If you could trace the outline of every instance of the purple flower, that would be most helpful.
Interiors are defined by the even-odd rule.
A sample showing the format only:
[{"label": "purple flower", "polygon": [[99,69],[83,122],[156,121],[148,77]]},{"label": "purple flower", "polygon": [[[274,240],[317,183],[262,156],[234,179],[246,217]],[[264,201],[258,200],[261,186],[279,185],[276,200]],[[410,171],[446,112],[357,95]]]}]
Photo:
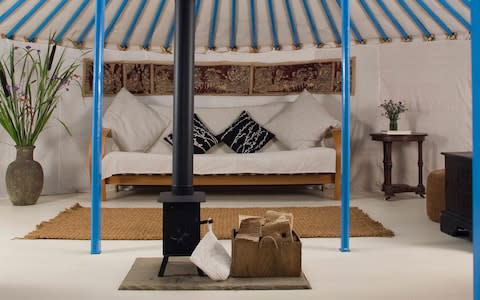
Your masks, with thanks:
[{"label": "purple flower", "polygon": [[29,45],[28,44],[25,48],[25,49],[30,50],[32,47]]}]

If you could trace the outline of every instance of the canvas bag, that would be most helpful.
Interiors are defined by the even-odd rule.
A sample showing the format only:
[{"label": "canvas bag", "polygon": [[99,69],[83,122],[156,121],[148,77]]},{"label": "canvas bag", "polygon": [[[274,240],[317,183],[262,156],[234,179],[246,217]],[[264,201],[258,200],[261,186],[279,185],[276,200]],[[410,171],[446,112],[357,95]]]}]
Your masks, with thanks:
[{"label": "canvas bag", "polygon": [[197,246],[190,257],[190,261],[200,269],[211,279],[216,281],[227,280],[230,274],[231,262],[231,257],[218,240],[212,230],[212,225],[210,221],[208,224],[208,231]]}]

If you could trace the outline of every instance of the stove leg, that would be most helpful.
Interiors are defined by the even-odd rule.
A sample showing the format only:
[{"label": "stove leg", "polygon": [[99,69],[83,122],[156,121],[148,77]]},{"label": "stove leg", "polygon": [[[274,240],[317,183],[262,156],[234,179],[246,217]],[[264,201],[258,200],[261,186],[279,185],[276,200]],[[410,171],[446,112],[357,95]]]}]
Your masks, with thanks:
[{"label": "stove leg", "polygon": [[169,258],[169,256],[164,256],[162,262],[159,273],[158,272],[158,277],[163,277],[165,273],[166,268]]}]

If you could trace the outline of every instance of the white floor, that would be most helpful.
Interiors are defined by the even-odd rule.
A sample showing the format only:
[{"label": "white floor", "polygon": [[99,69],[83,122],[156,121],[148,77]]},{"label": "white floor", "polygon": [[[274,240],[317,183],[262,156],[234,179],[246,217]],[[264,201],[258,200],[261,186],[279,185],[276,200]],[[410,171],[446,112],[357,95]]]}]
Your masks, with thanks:
[{"label": "white floor", "polygon": [[[395,232],[395,238],[351,238],[351,253],[339,253],[339,239],[303,239],[303,269],[312,286],[313,290],[291,291],[219,291],[211,292],[117,291],[118,287],[136,257],[161,257],[162,241],[102,241],[102,255],[89,255],[89,241],[25,240],[15,240],[33,229],[40,222],[53,217],[60,211],[77,203],[89,206],[89,197],[85,193],[46,197],[42,197],[37,205],[28,207],[13,207],[7,199],[0,199],[0,300],[55,299],[198,299],[253,299],[370,299],[450,299],[455,300],[472,299],[472,262],[471,243],[465,240],[448,236],[440,232],[438,224],[431,221],[425,216],[425,199],[404,195],[397,197],[392,201],[385,201],[381,194],[361,195],[352,197],[352,206],[357,206]],[[310,206],[337,205],[340,203],[317,197],[319,192],[279,190],[272,192],[238,192],[234,194],[217,190],[209,192],[207,206],[231,207],[240,206]],[[121,192],[104,204],[109,207],[157,207],[156,193],[137,193]],[[229,249],[229,241],[224,241],[224,246]]]}]

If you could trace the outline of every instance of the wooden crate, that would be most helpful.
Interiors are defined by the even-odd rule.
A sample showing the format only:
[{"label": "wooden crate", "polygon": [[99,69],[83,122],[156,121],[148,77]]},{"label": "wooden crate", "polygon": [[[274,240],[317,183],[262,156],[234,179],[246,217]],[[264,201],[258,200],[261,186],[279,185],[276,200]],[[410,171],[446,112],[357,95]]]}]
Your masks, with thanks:
[{"label": "wooden crate", "polygon": [[293,242],[279,242],[277,247],[271,239],[267,239],[262,243],[255,242],[241,239],[235,240],[237,232],[234,228],[232,232],[232,256],[231,277],[295,277],[300,276],[302,272],[301,267],[301,242],[297,233],[293,230]]}]

